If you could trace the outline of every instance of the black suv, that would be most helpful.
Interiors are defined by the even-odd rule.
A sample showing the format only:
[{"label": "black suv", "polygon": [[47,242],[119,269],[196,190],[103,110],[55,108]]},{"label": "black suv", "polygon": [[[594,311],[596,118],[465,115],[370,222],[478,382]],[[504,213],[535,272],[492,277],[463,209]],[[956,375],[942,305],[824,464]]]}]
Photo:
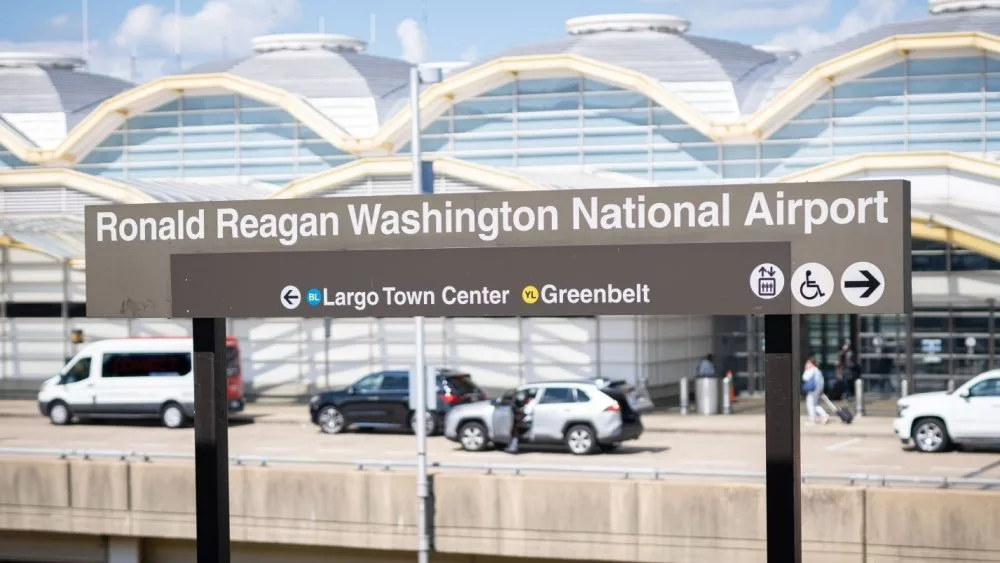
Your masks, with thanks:
[{"label": "black suv", "polygon": [[[324,392],[312,397],[309,404],[311,419],[324,433],[337,434],[349,428],[402,428],[415,429],[414,413],[410,408],[410,383],[409,370],[375,372],[367,375],[344,389]],[[486,399],[485,393],[473,382],[470,374],[448,369],[438,369],[437,374],[437,407],[428,413],[426,422],[428,436],[439,432],[444,415],[452,406]]]}]

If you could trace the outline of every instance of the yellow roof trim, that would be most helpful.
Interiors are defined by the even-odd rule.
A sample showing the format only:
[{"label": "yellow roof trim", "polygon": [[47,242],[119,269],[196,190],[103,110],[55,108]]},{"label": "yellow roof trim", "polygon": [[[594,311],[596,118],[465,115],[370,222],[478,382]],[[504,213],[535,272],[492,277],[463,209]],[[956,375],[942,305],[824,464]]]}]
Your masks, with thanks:
[{"label": "yellow roof trim", "polygon": [[128,185],[106,178],[95,176],[64,168],[35,168],[7,170],[0,172],[0,187],[7,188],[35,188],[54,185],[62,186],[99,197],[117,203],[152,203],[158,201],[152,197]]},{"label": "yellow roof trim", "polygon": [[[827,79],[873,64],[886,64],[901,57],[904,52],[974,48],[1000,55],[1000,37],[979,31],[892,36],[820,64],[795,81],[753,114],[733,122],[717,122],[689,104],[649,75],[573,54],[559,54],[500,58],[456,74],[422,92],[419,102],[426,124],[443,114],[452,102],[468,99],[513,79],[514,75],[561,76],[577,74],[644,94],[703,134],[717,141],[736,141],[749,139],[775,129],[796,115],[795,108],[809,103],[829,86]],[[6,125],[0,125],[0,144],[25,163],[43,164],[86,154],[123,121],[123,114],[139,113],[188,93],[204,90],[222,90],[256,99],[285,110],[334,146],[347,153],[380,152],[396,149],[404,143],[410,128],[409,108],[405,108],[393,116],[373,137],[354,138],[302,98],[278,87],[225,73],[164,76],[108,99],[72,129],[58,147],[47,149],[39,148]]]},{"label": "yellow roof trim", "polygon": [[963,154],[944,151],[928,151],[887,154],[859,154],[826,163],[781,177],[778,182],[795,182],[828,181],[867,171],[906,169],[917,169],[922,170],[940,168],[967,173],[1000,181],[1000,163],[986,160]]},{"label": "yellow roof trim", "polygon": [[956,228],[933,224],[928,224],[927,220],[913,219],[911,223],[911,234],[913,238],[947,243],[967,249],[996,260],[1000,260],[1000,244]]}]

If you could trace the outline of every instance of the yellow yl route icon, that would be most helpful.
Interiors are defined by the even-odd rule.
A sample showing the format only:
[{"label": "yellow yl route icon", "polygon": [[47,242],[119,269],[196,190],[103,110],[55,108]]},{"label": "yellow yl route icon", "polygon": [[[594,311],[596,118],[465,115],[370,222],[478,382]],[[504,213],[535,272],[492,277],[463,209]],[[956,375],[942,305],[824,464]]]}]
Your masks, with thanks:
[{"label": "yellow yl route icon", "polygon": [[537,302],[539,298],[539,292],[537,288],[532,285],[528,285],[523,289],[521,294],[523,301],[527,304],[533,304]]}]

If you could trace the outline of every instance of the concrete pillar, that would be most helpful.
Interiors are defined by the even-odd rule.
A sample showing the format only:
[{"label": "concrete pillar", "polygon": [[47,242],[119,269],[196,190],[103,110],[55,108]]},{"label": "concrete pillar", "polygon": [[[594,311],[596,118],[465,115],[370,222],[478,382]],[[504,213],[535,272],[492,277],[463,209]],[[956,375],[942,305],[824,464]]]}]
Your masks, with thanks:
[{"label": "concrete pillar", "polygon": [[141,546],[139,538],[111,536],[107,540],[107,563],[140,563],[141,559]]}]

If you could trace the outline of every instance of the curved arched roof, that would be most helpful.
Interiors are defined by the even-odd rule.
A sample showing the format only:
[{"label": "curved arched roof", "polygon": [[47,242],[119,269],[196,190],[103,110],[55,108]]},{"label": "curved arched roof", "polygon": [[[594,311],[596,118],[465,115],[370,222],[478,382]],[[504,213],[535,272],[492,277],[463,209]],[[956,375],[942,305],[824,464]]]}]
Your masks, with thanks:
[{"label": "curved arched roof", "polygon": [[408,83],[411,64],[402,60],[371,55],[361,52],[364,42],[341,36],[322,34],[289,34],[263,37],[255,39],[255,53],[242,59],[212,62],[190,68],[183,74],[207,74],[224,73],[274,87],[304,98],[348,132],[357,136],[372,136],[384,121],[403,103],[408,95]]},{"label": "curved arched roof", "polygon": [[[653,77],[636,71],[573,54],[506,57],[494,60],[449,77],[444,81],[428,88],[420,95],[422,120],[427,124],[444,114],[453,103],[476,96],[511,81],[515,75],[532,78],[580,75],[642,93],[716,141],[749,142],[765,137],[826,91],[834,77],[850,73],[871,72],[900,60],[904,52],[923,51],[942,52],[975,49],[1000,55],[1000,36],[976,31],[927,35],[907,35],[891,36],[817,65],[796,80],[753,114],[737,122],[718,121],[694,107]],[[226,73],[167,76],[122,93],[102,103],[72,130],[58,147],[43,149],[28,145],[21,134],[0,122],[0,142],[25,163],[62,164],[76,162],[116,129],[130,114],[141,113],[170,101],[183,93],[206,94],[229,92],[247,96],[284,109],[338,149],[353,154],[388,154],[407,143],[410,131],[410,114],[408,106],[396,113],[374,136],[361,138],[352,136],[306,99],[283,89]]]}]

